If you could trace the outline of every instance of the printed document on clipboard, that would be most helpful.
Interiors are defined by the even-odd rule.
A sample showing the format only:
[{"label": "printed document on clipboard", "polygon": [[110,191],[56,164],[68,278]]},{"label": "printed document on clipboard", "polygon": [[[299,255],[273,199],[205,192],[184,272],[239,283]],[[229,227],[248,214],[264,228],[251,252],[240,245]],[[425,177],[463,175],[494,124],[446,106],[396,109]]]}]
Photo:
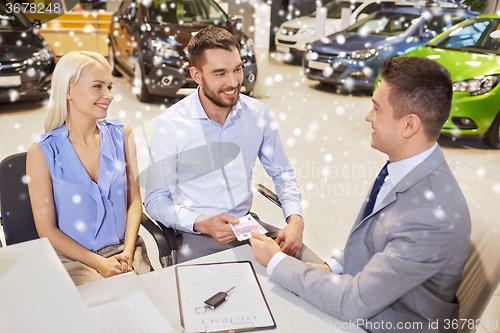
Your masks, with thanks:
[{"label": "printed document on clipboard", "polygon": [[[176,278],[181,322],[185,333],[226,332],[241,332],[276,328],[275,322],[263,293],[252,265],[250,261],[220,263],[176,266]],[[208,305],[215,297],[219,302],[215,307]]]}]

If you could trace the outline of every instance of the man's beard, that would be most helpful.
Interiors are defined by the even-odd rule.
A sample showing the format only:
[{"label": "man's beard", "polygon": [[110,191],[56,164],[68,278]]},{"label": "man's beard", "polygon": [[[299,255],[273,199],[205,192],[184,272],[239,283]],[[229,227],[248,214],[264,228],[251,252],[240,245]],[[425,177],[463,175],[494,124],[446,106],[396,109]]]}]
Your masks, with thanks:
[{"label": "man's beard", "polygon": [[[236,88],[236,94],[234,98],[230,103],[225,102],[217,93],[215,93],[211,90],[202,87],[207,87],[207,86],[206,82],[202,79],[203,85],[204,86],[200,87],[202,89],[203,93],[212,103],[218,107],[223,108],[231,108],[235,106],[237,104],[240,91],[241,87],[241,83],[240,82]],[[218,92],[222,94],[222,90]]]}]

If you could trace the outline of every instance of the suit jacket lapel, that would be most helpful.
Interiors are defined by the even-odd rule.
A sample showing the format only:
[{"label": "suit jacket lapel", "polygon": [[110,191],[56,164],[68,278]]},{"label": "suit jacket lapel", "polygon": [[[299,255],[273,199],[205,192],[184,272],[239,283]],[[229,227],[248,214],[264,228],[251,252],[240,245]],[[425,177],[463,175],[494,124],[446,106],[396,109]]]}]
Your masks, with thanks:
[{"label": "suit jacket lapel", "polygon": [[[351,234],[373,216],[395,201],[398,193],[404,192],[410,188],[415,184],[436,170],[444,161],[444,156],[439,146],[438,146],[431,155],[407,174],[387,195],[377,207],[375,207],[374,211],[364,219],[361,219],[367,202],[366,198],[356,219],[356,221],[351,231]],[[371,192],[371,187],[368,194]]]}]

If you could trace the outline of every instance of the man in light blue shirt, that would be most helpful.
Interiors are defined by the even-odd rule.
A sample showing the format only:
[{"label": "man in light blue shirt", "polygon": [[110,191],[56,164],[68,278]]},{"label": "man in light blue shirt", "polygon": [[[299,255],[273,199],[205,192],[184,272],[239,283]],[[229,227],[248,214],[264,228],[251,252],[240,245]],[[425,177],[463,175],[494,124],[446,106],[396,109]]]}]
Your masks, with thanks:
[{"label": "man in light blue shirt", "polygon": [[[181,231],[182,240],[178,255],[179,262],[209,254],[242,244],[237,241],[229,224],[236,224],[240,218],[249,213],[252,205],[252,170],[258,156],[266,171],[272,178],[282,206],[284,216],[288,223],[282,230],[263,224],[279,244],[284,241],[283,252],[295,257],[301,256],[303,225],[300,190],[294,171],[289,162],[280,139],[276,124],[263,103],[239,93],[243,78],[243,72],[238,41],[224,29],[211,26],[203,29],[193,37],[188,47],[192,67],[191,76],[200,85],[197,91],[169,108],[158,117],[151,139],[151,159],[148,175],[145,205],[148,214],[165,225]],[[315,254],[310,260],[317,261]]]}]

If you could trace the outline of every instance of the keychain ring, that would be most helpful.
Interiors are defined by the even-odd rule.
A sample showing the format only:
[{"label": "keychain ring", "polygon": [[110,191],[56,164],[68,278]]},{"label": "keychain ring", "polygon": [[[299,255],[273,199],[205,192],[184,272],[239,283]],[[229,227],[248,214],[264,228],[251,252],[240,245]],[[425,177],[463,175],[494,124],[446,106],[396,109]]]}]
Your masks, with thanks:
[{"label": "keychain ring", "polygon": [[195,308],[195,312],[198,314],[203,314],[208,311],[207,310],[208,307],[206,306],[202,306]]}]

